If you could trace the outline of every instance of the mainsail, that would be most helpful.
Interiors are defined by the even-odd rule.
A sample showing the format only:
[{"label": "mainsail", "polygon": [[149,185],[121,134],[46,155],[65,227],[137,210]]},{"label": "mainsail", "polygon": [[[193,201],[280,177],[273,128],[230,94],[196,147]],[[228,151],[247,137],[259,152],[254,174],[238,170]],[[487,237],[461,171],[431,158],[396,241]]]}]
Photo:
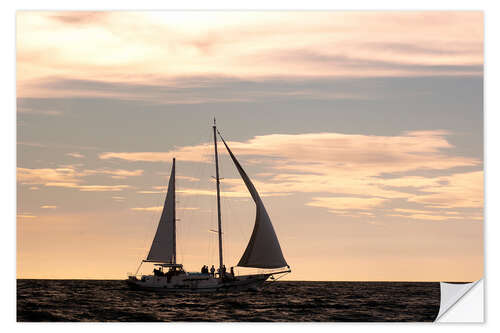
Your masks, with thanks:
[{"label": "mainsail", "polygon": [[221,136],[221,138],[229,153],[237,169],[252,197],[256,205],[256,218],[253,231],[250,240],[244,253],[237,266],[243,267],[264,268],[278,268],[288,266],[283,256],[281,248],[270,219],[262,201],[256,189],[236,158],[229,148],[227,144]]},{"label": "mainsail", "polygon": [[175,158],[174,158],[166,197],[162,213],[155,236],[146,261],[175,264],[176,263],[175,224]]}]

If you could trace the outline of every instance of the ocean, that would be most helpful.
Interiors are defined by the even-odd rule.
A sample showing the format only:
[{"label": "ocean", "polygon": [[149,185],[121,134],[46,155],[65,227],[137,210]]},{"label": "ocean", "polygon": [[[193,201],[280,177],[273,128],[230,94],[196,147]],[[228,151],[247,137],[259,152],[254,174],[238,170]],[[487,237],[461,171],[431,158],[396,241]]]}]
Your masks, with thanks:
[{"label": "ocean", "polygon": [[156,322],[160,321],[195,322],[207,321],[216,322],[392,322],[433,322],[439,312],[440,298],[440,286],[438,282],[294,282],[285,281],[266,282],[259,291],[216,293],[160,293],[144,291],[130,290],[124,281],[114,280],[37,280],[19,279],[17,283],[17,321],[22,322]]}]

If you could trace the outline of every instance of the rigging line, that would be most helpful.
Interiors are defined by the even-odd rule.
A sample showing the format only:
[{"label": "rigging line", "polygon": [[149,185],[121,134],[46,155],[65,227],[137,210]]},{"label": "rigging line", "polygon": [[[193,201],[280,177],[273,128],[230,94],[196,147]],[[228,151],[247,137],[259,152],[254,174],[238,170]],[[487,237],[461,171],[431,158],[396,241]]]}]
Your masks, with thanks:
[{"label": "rigging line", "polygon": [[[223,196],[224,200],[225,213],[226,217],[225,221],[229,223],[225,223],[224,227],[228,234],[234,236],[235,230],[239,230],[240,239],[237,240],[245,243],[243,230],[241,224],[236,222],[236,218],[238,215],[234,210],[234,199],[239,203],[238,197],[231,197],[226,195]],[[226,251],[230,251],[228,254],[240,253],[241,251],[235,251],[235,248],[238,246],[239,242],[234,242],[228,245],[224,244]],[[226,150],[223,150],[223,153],[219,155],[222,160],[229,165],[233,164],[231,158]],[[230,167],[230,170],[232,170],[231,177],[242,181],[240,177],[236,172],[238,171]],[[220,169],[224,176],[229,177],[226,173],[227,169],[223,169],[224,163],[220,163],[221,166]],[[221,191],[223,187],[226,194],[227,189],[226,184],[221,183]],[[248,197],[243,198],[245,201],[251,198],[249,194]],[[220,138],[223,139],[218,129],[217,132]],[[237,224],[237,227],[234,227],[234,224]],[[233,237],[227,236],[228,239]],[[236,208],[241,208],[240,205]],[[234,259],[238,260],[239,258]]]},{"label": "rigging line", "polygon": [[[183,223],[179,223],[182,225],[182,239],[180,248],[182,253],[182,259],[184,259],[184,256],[188,247],[188,242],[190,234],[191,229],[191,225],[194,224],[194,220],[195,212],[190,210],[189,211],[181,210]],[[179,206],[185,208],[194,207],[198,207],[197,202],[198,196],[190,194],[185,193],[185,194],[180,193],[179,197],[182,199]],[[198,176],[201,172],[203,163],[195,164],[194,176]],[[203,135],[200,135],[196,141],[197,142],[203,142]],[[199,182],[195,182],[195,188],[197,184],[199,187]],[[180,182],[182,185],[183,181]]]},{"label": "rigging line", "polygon": [[[189,207],[200,208],[202,196],[196,193],[200,190],[201,185],[205,182],[207,165],[204,161],[195,163],[194,172],[194,176],[200,177],[198,181],[196,181],[193,187],[194,193],[181,195],[186,202],[185,207]],[[191,240],[191,235],[194,228],[201,226],[202,222],[195,219],[195,215],[200,220],[204,220],[202,214],[204,213],[193,210],[188,212],[184,212],[185,220],[183,233],[183,239],[185,239],[182,246],[182,249],[187,251],[189,247],[189,240]],[[206,135],[199,135],[199,140],[196,142],[201,142],[201,145],[204,145],[204,149],[202,149],[202,156],[206,156],[209,155],[209,144],[210,135],[206,141],[203,140]]]},{"label": "rigging line", "polygon": [[[225,225],[226,235],[227,233],[226,239],[232,239],[234,242],[226,242],[227,253],[226,257],[231,258],[234,263],[240,258],[236,258],[235,254],[242,253],[244,248],[240,251],[239,246],[240,243],[244,242],[242,235],[240,223],[237,222],[237,208],[235,213],[234,203],[235,199],[238,200],[238,198],[226,197],[224,203],[226,219],[227,223]],[[236,230],[239,230],[241,236],[237,240],[236,234]],[[236,224],[239,227],[235,227]]]},{"label": "rigging line", "polygon": [[[270,282],[268,285],[262,285],[261,290],[262,290],[268,287],[273,283],[277,281],[288,274],[290,274],[290,272],[286,272],[282,273],[278,273],[283,275],[279,276],[281,277],[276,278],[271,281]],[[272,274],[271,275],[272,277]]]},{"label": "rigging line", "polygon": [[[231,221],[230,226],[231,224],[231,238],[235,240],[233,243],[232,250],[235,253],[242,253],[245,248],[239,250],[235,250],[238,246],[238,244],[245,244],[245,240],[244,233],[242,229],[241,221],[238,218],[239,215],[238,212],[243,211],[241,205],[240,198],[231,198],[231,200],[228,199],[226,202],[228,221]],[[246,197],[242,199],[247,200]]]},{"label": "rigging line", "polygon": [[[209,250],[207,254],[208,256],[207,260],[209,264],[215,264],[213,257],[215,252],[215,239],[207,229],[213,228],[215,224],[215,220],[214,207],[212,200],[214,198],[210,195],[204,197],[208,208],[208,220],[203,226],[204,230],[208,235],[207,241]],[[212,131],[207,131],[207,144],[205,147],[204,156],[210,156],[210,171],[207,173],[211,175],[211,169],[214,163],[215,163],[215,159],[212,153],[213,144],[212,141]],[[204,184],[209,187],[209,192],[212,188],[212,178],[207,175],[205,179],[205,173],[202,179]],[[209,170],[208,166],[203,170],[205,171]],[[201,186],[201,180],[200,183]]]},{"label": "rigging line", "polygon": [[[143,258],[146,258],[149,253],[150,248],[157,230],[163,208],[163,204],[166,198],[167,189],[165,191],[159,190],[160,194],[156,195],[154,199],[152,198],[155,207],[161,207],[160,211],[152,211],[149,215],[149,225],[153,226],[147,230],[153,230],[152,234],[147,238],[144,239],[144,243],[143,248],[146,248],[146,253]],[[152,180],[151,183],[153,184],[157,181],[155,176],[153,172],[150,178]],[[168,188],[168,175],[166,179],[167,188]],[[163,180],[162,183],[163,185]]]}]

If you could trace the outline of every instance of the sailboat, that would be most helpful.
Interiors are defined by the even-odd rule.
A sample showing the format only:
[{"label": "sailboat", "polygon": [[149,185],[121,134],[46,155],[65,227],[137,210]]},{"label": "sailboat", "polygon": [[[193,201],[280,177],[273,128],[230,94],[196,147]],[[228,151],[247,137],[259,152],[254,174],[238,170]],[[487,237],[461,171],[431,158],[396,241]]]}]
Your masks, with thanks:
[{"label": "sailboat", "polygon": [[[275,280],[292,271],[284,258],[279,242],[267,211],[255,187],[218,130],[214,119],[213,129],[216,179],[216,195],[217,199],[219,267],[216,272],[214,267],[209,271],[207,266],[203,268],[201,272],[185,272],[182,263],[177,263],[176,247],[175,162],[175,157],[172,162],[172,167],[164,206],[153,241],[146,259],[142,260],[135,274],[130,274],[126,281],[131,288],[167,291],[220,291],[243,290],[257,290],[268,278]],[[260,269],[256,274],[236,275],[232,267],[229,273],[224,264],[223,257],[219,166],[217,146],[217,133],[221,139],[246,186],[256,206],[256,216],[253,230],[246,248],[241,258],[236,266],[240,267]],[[140,267],[145,262],[154,264],[155,268],[152,275],[138,275]]]}]

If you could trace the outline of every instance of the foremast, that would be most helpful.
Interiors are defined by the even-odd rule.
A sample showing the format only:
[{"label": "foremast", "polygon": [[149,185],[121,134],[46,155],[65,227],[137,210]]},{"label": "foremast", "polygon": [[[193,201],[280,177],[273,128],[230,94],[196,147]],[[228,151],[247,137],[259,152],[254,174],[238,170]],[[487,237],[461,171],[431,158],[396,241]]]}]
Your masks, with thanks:
[{"label": "foremast", "polygon": [[216,126],[216,121],[214,116],[213,132],[214,138],[215,161],[216,173],[216,186],[217,202],[218,224],[218,233],[219,255],[219,272],[223,273],[222,272],[223,263],[222,242],[222,230],[221,219],[220,196],[220,180],[219,176],[218,157],[217,147]]},{"label": "foremast", "polygon": [[173,199],[173,205],[174,203],[173,212],[173,216],[172,220],[173,224],[173,249],[172,262],[175,266],[176,262],[176,212],[176,208],[175,187],[175,158],[173,158],[172,172],[173,178],[173,183],[172,181],[173,187],[173,193],[172,191]]}]

